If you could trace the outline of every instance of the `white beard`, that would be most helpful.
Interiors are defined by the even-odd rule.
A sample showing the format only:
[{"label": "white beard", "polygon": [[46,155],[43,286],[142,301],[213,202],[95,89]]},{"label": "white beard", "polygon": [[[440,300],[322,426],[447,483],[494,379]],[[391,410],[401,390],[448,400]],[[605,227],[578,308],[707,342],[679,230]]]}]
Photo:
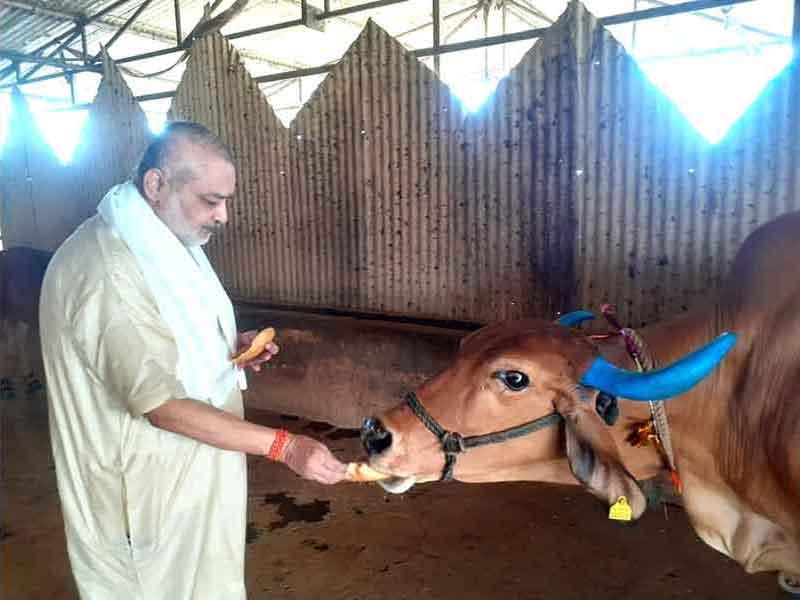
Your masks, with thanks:
[{"label": "white beard", "polygon": [[194,230],[185,218],[177,192],[175,192],[169,197],[168,201],[160,212],[156,212],[159,217],[179,240],[186,246],[201,246],[207,243],[211,237],[211,233],[203,229],[201,234]]}]

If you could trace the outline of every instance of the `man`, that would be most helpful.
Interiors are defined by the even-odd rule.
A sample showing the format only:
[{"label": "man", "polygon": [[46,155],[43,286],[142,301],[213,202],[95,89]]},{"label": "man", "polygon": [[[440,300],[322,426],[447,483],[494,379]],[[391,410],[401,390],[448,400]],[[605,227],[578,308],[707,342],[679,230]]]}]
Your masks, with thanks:
[{"label": "man", "polygon": [[[201,248],[227,221],[227,203],[234,196],[235,174],[230,153],[212,133],[195,123],[175,122],[147,149],[132,181],[113,188],[100,203],[97,214],[84,223],[58,250],[44,278],[40,311],[42,346],[49,391],[50,429],[71,565],[82,599],[130,600],[245,599],[243,570],[246,517],[246,452],[281,461],[305,478],[329,485],[343,479],[345,468],[325,446],[309,438],[263,427],[243,420],[242,396],[245,375],[229,358],[253,339],[254,331],[237,336],[232,305]],[[248,366],[256,370],[278,350],[273,344]]]}]

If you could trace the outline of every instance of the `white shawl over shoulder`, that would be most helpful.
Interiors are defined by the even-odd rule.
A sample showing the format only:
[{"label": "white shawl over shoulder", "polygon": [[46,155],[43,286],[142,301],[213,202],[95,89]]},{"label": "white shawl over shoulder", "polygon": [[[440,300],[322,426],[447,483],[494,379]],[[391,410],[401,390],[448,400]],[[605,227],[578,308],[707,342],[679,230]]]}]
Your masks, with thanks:
[{"label": "white shawl over shoulder", "polygon": [[229,360],[236,347],[236,325],[232,304],[201,247],[184,245],[159,218],[130,181],[111,189],[99,204],[98,211],[117,236],[123,240],[133,254],[156,301],[161,315],[174,335],[178,348],[178,378],[189,398],[222,405],[236,385],[245,388],[244,372],[233,365]]}]

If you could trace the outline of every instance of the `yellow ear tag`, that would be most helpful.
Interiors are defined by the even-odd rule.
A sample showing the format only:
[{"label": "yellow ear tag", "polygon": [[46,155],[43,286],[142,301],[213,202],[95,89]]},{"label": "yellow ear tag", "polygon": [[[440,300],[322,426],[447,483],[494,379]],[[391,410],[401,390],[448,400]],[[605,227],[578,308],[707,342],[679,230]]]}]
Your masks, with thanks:
[{"label": "yellow ear tag", "polygon": [[632,521],[632,510],[625,496],[620,496],[616,502],[610,507],[609,514],[609,519],[621,521]]}]

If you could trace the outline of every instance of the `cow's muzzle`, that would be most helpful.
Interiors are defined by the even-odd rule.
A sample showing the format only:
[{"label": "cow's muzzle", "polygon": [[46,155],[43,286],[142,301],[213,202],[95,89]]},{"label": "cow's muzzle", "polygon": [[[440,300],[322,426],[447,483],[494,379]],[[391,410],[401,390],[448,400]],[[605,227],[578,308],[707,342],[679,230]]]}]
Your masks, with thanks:
[{"label": "cow's muzzle", "polygon": [[360,435],[362,444],[367,454],[371,457],[381,453],[391,446],[392,442],[392,435],[383,425],[380,420],[373,418],[366,418],[362,425]]},{"label": "cow's muzzle", "polygon": [[[360,437],[363,447],[370,458],[371,458],[387,450],[392,444],[392,434],[388,431],[380,420],[373,418],[366,418],[362,424]],[[409,490],[416,482],[416,476],[392,476],[387,479],[380,480],[377,482],[385,491],[396,494],[400,494]]]}]

